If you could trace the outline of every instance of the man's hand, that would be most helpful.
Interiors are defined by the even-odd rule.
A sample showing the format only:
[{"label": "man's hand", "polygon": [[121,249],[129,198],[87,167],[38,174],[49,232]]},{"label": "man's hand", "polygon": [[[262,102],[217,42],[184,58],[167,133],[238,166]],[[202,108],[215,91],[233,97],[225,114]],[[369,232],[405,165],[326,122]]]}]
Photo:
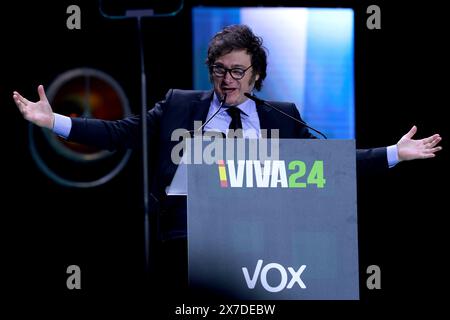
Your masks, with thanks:
[{"label": "man's hand", "polygon": [[419,140],[413,140],[412,138],[417,131],[417,127],[413,126],[410,131],[406,134],[399,140],[397,144],[399,161],[411,160],[418,159],[423,159],[435,157],[435,153],[443,149],[441,146],[436,146],[442,139],[439,134],[435,134],[427,138]]},{"label": "man's hand", "polygon": [[39,84],[38,88],[38,92],[40,100],[36,102],[31,102],[15,91],[13,93],[13,98],[17,106],[25,119],[41,127],[44,127],[49,129],[53,129],[54,121],[54,115],[51,107],[46,96],[43,86]]}]

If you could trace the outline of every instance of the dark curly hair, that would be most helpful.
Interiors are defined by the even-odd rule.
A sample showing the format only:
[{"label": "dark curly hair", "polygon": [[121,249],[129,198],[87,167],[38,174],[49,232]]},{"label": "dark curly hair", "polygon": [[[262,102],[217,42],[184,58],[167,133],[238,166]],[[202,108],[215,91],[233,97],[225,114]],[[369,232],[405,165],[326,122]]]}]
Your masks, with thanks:
[{"label": "dark curly hair", "polygon": [[262,46],[263,42],[261,37],[256,36],[247,25],[231,25],[226,27],[222,30],[215,34],[209,43],[208,52],[206,63],[210,72],[210,77],[212,77],[212,72],[211,67],[218,58],[234,50],[246,50],[251,57],[251,61],[253,68],[253,81],[258,73],[260,78],[255,83],[255,88],[257,91],[261,90],[263,82],[266,77],[267,61],[266,48]]}]

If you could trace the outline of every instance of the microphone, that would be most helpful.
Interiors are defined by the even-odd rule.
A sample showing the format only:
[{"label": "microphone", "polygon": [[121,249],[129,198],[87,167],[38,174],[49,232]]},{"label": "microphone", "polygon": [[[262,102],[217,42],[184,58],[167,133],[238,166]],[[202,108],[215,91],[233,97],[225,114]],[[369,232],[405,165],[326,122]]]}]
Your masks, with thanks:
[{"label": "microphone", "polygon": [[220,104],[218,109],[210,118],[206,120],[204,124],[203,124],[198,128],[197,128],[196,132],[198,132],[202,130],[214,117],[218,114],[223,107],[226,101],[227,95],[226,93],[225,93],[220,101]]},{"label": "microphone", "polygon": [[264,100],[257,97],[256,96],[246,92],[246,93],[243,94],[248,98],[254,101],[255,103],[267,106],[277,111],[290,118],[299,123],[316,132],[321,135],[326,139],[327,139],[326,135],[319,131],[306,124],[307,123],[302,120],[298,119],[292,116],[281,110],[277,107],[271,104]]}]

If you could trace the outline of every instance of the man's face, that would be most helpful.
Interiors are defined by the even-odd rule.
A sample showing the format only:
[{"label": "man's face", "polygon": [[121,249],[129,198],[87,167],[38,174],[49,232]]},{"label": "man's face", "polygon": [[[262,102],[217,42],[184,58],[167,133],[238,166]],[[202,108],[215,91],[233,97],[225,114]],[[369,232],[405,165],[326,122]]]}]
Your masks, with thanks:
[{"label": "man's face", "polygon": [[227,94],[226,105],[237,105],[242,103],[248,98],[243,95],[247,92],[250,93],[253,89],[255,81],[259,79],[259,74],[252,78],[253,72],[253,68],[251,67],[251,56],[244,50],[235,50],[216,59],[214,65],[228,69],[240,69],[233,73],[233,75],[239,74],[242,71],[246,70],[244,76],[239,80],[234,79],[231,75],[229,71],[225,72],[225,75],[219,77],[213,70],[212,77],[215,92],[220,99],[225,94]]}]

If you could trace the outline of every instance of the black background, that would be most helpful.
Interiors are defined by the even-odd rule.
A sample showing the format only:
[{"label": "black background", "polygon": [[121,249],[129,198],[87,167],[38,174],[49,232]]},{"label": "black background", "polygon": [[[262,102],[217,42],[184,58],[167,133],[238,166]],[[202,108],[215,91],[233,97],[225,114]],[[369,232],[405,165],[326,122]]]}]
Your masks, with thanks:
[{"label": "black background", "polygon": [[[36,89],[39,84],[49,85],[57,75],[69,69],[81,67],[97,68],[108,73],[120,83],[128,97],[134,114],[139,112],[140,100],[139,56],[135,20],[107,20],[99,14],[97,1],[64,0],[58,1],[5,1],[0,8],[0,105],[2,113],[1,138],[1,169],[2,185],[0,211],[2,280],[0,287],[9,302],[17,302],[25,306],[38,301],[48,312],[61,303],[66,307],[101,306],[103,311],[110,311],[132,300],[151,314],[158,308],[163,320],[174,305],[148,296],[152,292],[152,280],[144,282],[143,227],[139,154],[135,153],[126,169],[108,184],[94,189],[80,190],[58,186],[41,173],[33,162],[28,148],[27,125],[13,103],[11,91],[16,90],[32,100],[38,99]],[[434,159],[403,163],[385,173],[358,182],[360,279],[361,300],[354,302],[279,302],[281,319],[289,319],[287,312],[334,315],[336,311],[361,315],[384,314],[387,306],[403,311],[415,311],[431,300],[438,305],[438,289],[445,289],[448,284],[445,265],[448,205],[447,154],[448,125],[444,116],[448,104],[448,49],[444,49],[448,29],[446,13],[437,0],[417,3],[392,1],[223,1],[189,1],[178,17],[144,20],[144,32],[149,106],[161,99],[169,88],[192,88],[191,8],[193,4],[242,6],[267,5],[351,7],[355,9],[356,63],[356,130],[358,148],[392,145],[415,124],[419,129],[416,137],[422,138],[438,132],[443,136],[443,151]],[[66,288],[66,267],[72,264],[80,265],[82,272],[82,291],[71,291]],[[81,7],[81,30],[67,30],[66,25],[66,7],[75,3]],[[381,30],[367,30],[366,25],[366,9],[371,3],[381,7]],[[365,285],[367,267],[374,264],[381,267],[381,290],[368,290]],[[134,302],[127,310],[137,310]]]}]

